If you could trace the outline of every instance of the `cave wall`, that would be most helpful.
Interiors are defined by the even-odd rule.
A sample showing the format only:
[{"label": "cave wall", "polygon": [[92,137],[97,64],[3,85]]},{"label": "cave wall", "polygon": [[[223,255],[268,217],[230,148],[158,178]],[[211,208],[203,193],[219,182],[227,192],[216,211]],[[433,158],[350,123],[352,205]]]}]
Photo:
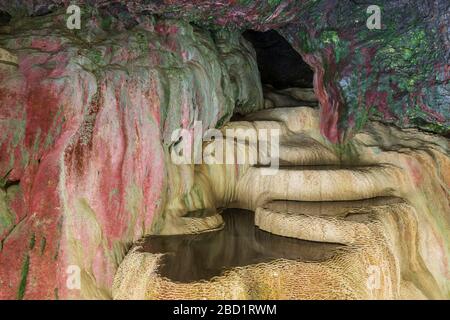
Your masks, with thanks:
[{"label": "cave wall", "polygon": [[[329,0],[312,1],[304,0],[281,1],[227,1],[218,6],[212,1],[200,1],[202,5],[188,5],[187,1],[163,2],[158,5],[150,5],[147,9],[172,16],[179,16],[210,24],[260,30],[277,29],[305,59],[315,72],[314,87],[320,103],[322,133],[332,142],[346,141],[372,117],[392,122],[401,127],[419,127],[434,132],[448,134],[450,127],[450,72],[450,4],[447,0],[417,1],[402,0],[398,1],[380,0],[373,1]],[[378,5],[381,10],[381,29],[368,30],[365,23],[370,15],[365,12],[370,5]],[[130,6],[130,11],[137,10],[140,6]],[[189,7],[180,12],[180,8]]]},{"label": "cave wall", "polygon": [[[283,35],[315,71],[314,87],[320,103],[321,132],[332,142],[344,142],[372,116],[404,126],[418,126],[440,133],[448,132],[450,113],[449,64],[449,4],[447,0],[423,1],[336,1],[332,0],[300,1],[167,1],[118,3],[114,1],[78,1],[83,10],[81,31],[65,28],[66,16],[60,8],[70,4],[65,0],[26,1],[0,0],[0,10],[12,16],[10,24],[0,26],[0,128],[2,132],[0,148],[0,207],[4,208],[0,221],[0,298],[57,298],[80,297],[79,291],[67,290],[67,265],[80,265],[84,284],[81,297],[108,297],[112,276],[129,243],[155,227],[170,188],[165,161],[172,130],[179,127],[190,128],[196,118],[204,121],[204,128],[223,125],[231,116],[234,110],[245,113],[259,109],[262,103],[261,90],[253,51],[238,35],[245,29],[262,30],[275,29]],[[368,4],[378,4],[382,9],[382,30],[368,30],[365,25]],[[181,21],[189,21],[214,32],[207,32]],[[183,192],[187,192],[192,184],[187,178]],[[185,177],[193,176],[189,168]]]},{"label": "cave wall", "polygon": [[[177,128],[193,129],[194,120],[202,120],[204,130],[221,125],[231,117],[235,106],[242,112],[256,110],[262,106],[262,93],[254,51],[239,33],[229,31],[209,32],[180,21],[145,17],[130,31],[126,30],[122,21],[102,15],[94,10],[82,21],[90,28],[73,33],[65,29],[65,16],[58,13],[18,20],[2,30],[0,41],[0,128],[2,132],[0,150],[0,175],[2,179],[0,197],[0,237],[0,298],[68,298],[73,297],[108,298],[113,275],[129,244],[158,226],[170,186],[165,162],[173,130]],[[71,265],[81,267],[81,291],[68,288],[65,283],[74,270]]]},{"label": "cave wall", "polygon": [[[358,1],[346,0],[284,0],[264,1],[232,0],[217,2],[212,0],[190,1],[185,0],[169,1],[135,1],[125,4],[120,4],[114,1],[105,1],[100,4],[88,0],[79,2],[101,7],[110,14],[118,16],[129,25],[133,25],[141,14],[155,14],[171,18],[179,18],[212,28],[250,29],[265,31],[274,28],[285,37],[315,71],[315,90],[321,105],[321,119],[322,133],[332,142],[347,141],[355,132],[363,127],[369,117],[375,117],[405,127],[420,127],[433,132],[448,134],[450,127],[450,112],[448,107],[450,98],[449,72],[450,48],[450,3],[446,0],[423,1],[419,0],[362,0]],[[65,0],[46,0],[36,3],[25,0],[0,0],[0,10],[5,10],[12,15],[38,15],[70,3]],[[367,9],[371,5],[378,5],[381,10],[381,30],[366,28]]]}]

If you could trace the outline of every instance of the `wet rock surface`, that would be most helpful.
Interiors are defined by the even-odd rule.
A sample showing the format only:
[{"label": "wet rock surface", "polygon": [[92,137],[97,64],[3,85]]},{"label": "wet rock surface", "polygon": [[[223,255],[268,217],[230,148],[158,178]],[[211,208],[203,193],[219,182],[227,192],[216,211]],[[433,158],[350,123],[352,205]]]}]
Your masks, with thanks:
[{"label": "wet rock surface", "polygon": [[[315,72],[314,86],[321,105],[321,119],[322,133],[334,142],[347,140],[353,131],[361,130],[369,117],[376,117],[403,127],[419,127],[446,135],[450,129],[448,104],[450,99],[449,80],[449,20],[450,4],[447,0],[427,1],[398,1],[382,0],[367,2],[321,0],[312,2],[308,0],[252,1],[220,1],[206,0],[194,3],[184,0],[172,1],[164,0],[156,2],[136,1],[120,7],[112,1],[93,2],[80,0],[79,5],[99,7],[120,17],[124,26],[133,25],[144,15],[154,14],[171,19],[176,18],[195,23],[211,29],[231,27],[243,30],[267,31],[273,28],[286,38]],[[64,2],[57,0],[47,0],[37,3],[26,0],[13,1],[1,0],[0,9],[13,16],[33,15],[47,8],[64,7]],[[366,23],[370,16],[367,12],[369,5],[378,5],[381,13],[381,29],[368,29]]]},{"label": "wet rock surface", "polygon": [[[78,1],[82,9],[82,30],[67,30],[66,1],[0,0],[0,252],[0,298],[109,298],[116,270],[132,242],[149,233],[187,231],[193,222],[176,224],[187,211],[226,205],[233,201],[243,208],[255,210],[265,202],[275,200],[352,200],[377,196],[405,197],[414,208],[401,211],[410,213],[407,222],[418,225],[417,241],[408,244],[416,259],[405,270],[420,270],[434,278],[439,288],[436,294],[450,292],[448,281],[449,231],[448,212],[448,141],[409,127],[419,127],[432,132],[445,133],[449,126],[449,4],[447,0],[425,1],[376,1],[382,10],[382,29],[367,30],[366,1],[200,1],[134,1],[121,5],[108,1]],[[280,163],[299,166],[334,165],[326,171],[311,167],[300,170],[282,169],[274,178],[261,178],[261,168],[244,166],[227,168],[186,166],[174,168],[168,159],[173,129],[182,128],[192,131],[195,120],[203,120],[204,128],[223,127],[235,112],[244,115],[264,108],[260,81],[253,49],[240,35],[247,29],[260,31],[277,30],[314,70],[314,88],[321,112],[311,108],[295,110],[296,100],[272,92],[267,95],[268,107],[281,106],[290,108],[253,114],[245,120],[284,127],[283,135]],[[82,290],[67,290],[67,266],[80,267]],[[368,120],[372,118],[394,123],[405,130]],[[217,219],[206,223],[194,222],[204,228],[221,222]],[[435,282],[429,281],[431,288],[418,288],[430,296]],[[338,165],[355,166],[341,171]],[[413,271],[404,277],[415,278]]]},{"label": "wet rock surface", "polygon": [[[127,249],[127,244],[150,232],[157,221],[169,189],[166,167],[166,158],[174,130],[181,127],[192,131],[194,120],[202,121],[205,129],[222,125],[231,117],[235,108],[244,114],[262,106],[262,92],[253,49],[239,34],[222,30],[214,34],[181,21],[158,20],[148,16],[131,31],[123,28],[122,22],[108,16],[83,21],[90,29],[67,34],[65,16],[56,12],[12,21],[0,37],[0,174],[2,192],[0,218],[0,298],[46,298],[91,297],[106,298],[117,266]],[[66,268],[71,265],[79,267],[83,285],[81,290],[69,290],[66,285]],[[21,181],[15,188],[19,192],[10,192],[7,181]]]},{"label": "wet rock surface", "polygon": [[[323,260],[279,259],[229,268],[215,277],[188,282],[178,282],[172,273],[185,274],[190,271],[180,270],[179,261],[164,257],[163,251],[177,252],[188,260],[201,250],[203,257],[220,257],[225,264],[233,262],[220,254],[229,251],[232,257],[238,257],[237,250],[223,251],[212,246],[208,254],[208,242],[197,251],[194,243],[183,251],[183,243],[143,253],[140,242],[131,249],[119,267],[113,283],[113,297],[120,299],[440,299],[448,297],[449,282],[447,277],[449,249],[449,216],[448,191],[445,186],[449,184],[449,145],[447,139],[412,129],[404,130],[373,121],[347,145],[337,147],[320,135],[318,110],[310,107],[291,107],[259,111],[235,122],[229,122],[224,130],[233,128],[261,130],[276,129],[280,132],[279,166],[268,171],[267,166],[248,161],[240,164],[207,164],[197,165],[194,178],[195,186],[190,194],[174,197],[167,206],[181,209],[175,216],[166,214],[161,223],[163,234],[186,234],[178,239],[197,239],[197,236],[185,236],[199,230],[192,227],[208,226],[208,221],[201,217],[192,225],[181,223],[191,211],[221,207],[235,207],[255,211],[255,225],[275,235],[317,243],[315,255],[328,250],[319,245],[332,243],[342,245],[331,258]],[[374,268],[382,275],[378,288],[367,287],[367,274]],[[204,269],[215,265],[213,258],[206,263],[199,256],[188,264],[197,272],[196,265]],[[255,145],[224,139],[226,144],[234,144],[237,149],[249,152]],[[314,258],[318,256],[305,256],[303,249],[312,247],[294,246],[302,257]],[[249,230],[246,238],[258,243],[258,238],[253,239]],[[173,277],[161,276],[162,269]],[[213,232],[203,236],[214,239]],[[278,247],[263,249],[270,252]],[[287,256],[296,257],[293,252]]]}]

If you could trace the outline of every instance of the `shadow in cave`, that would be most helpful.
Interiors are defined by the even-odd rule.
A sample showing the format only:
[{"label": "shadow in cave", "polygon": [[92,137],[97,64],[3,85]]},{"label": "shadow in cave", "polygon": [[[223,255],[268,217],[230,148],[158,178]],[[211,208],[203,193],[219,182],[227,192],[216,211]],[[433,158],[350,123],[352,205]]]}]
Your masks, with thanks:
[{"label": "shadow in cave", "polygon": [[143,247],[143,251],[153,253],[165,253],[158,271],[159,275],[180,282],[191,282],[201,280],[207,280],[219,275],[230,268],[272,261],[278,259],[286,259],[302,261],[323,261],[331,258],[335,253],[337,249],[344,245],[300,240],[276,235],[261,230],[254,225],[254,213],[248,210],[236,209],[226,209],[222,214],[225,224],[223,230],[192,235],[158,236],[150,236],[146,238]]},{"label": "shadow in cave", "polygon": [[[314,73],[310,67],[303,59],[299,53],[291,46],[287,40],[274,30],[263,32],[248,30],[242,34],[245,39],[250,42],[256,53],[256,58],[262,86],[264,99],[264,109],[283,107],[291,107],[304,106],[317,107],[318,103],[313,89],[313,81]],[[234,113],[230,121],[236,121],[245,120],[245,115]]]},{"label": "shadow in cave", "polygon": [[2,10],[0,10],[0,26],[4,26],[8,25],[11,19],[11,15],[7,12]]},{"label": "shadow in cave", "polygon": [[256,52],[258,67],[261,77],[261,81],[263,85],[270,85],[277,89],[284,89],[293,87],[308,88],[312,88],[313,84],[313,72],[307,63],[306,64],[299,53],[289,44],[287,40],[274,30],[270,30],[265,32],[260,32],[252,30],[248,30],[243,33],[243,37],[252,44]]}]

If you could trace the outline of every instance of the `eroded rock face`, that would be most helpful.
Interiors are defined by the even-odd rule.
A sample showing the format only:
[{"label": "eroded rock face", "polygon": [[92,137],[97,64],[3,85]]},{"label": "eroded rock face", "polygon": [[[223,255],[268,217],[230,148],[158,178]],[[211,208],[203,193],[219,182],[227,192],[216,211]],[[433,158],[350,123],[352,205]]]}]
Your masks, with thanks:
[{"label": "eroded rock face", "polygon": [[[322,136],[333,142],[349,139],[351,128],[360,128],[376,109],[380,117],[405,126],[418,125],[441,133],[448,127],[448,1],[442,0],[411,5],[410,1],[381,1],[383,30],[369,31],[365,26],[366,4],[355,5],[353,1],[220,1],[174,1],[109,3],[82,5],[82,29],[71,31],[66,28],[65,1],[19,1],[0,0],[0,236],[0,298],[31,298],[110,297],[113,276],[129,245],[144,234],[194,232],[218,227],[223,222],[214,208],[233,203],[237,206],[254,210],[280,197],[287,200],[344,199],[380,195],[393,195],[408,199],[421,227],[418,250],[439,288],[436,295],[448,293],[448,237],[448,210],[448,149],[447,142],[411,131],[405,133],[375,123],[344,147],[330,144]],[[354,163],[373,166],[370,170],[326,170],[322,172],[282,170],[276,177],[261,179],[258,168],[241,167],[173,166],[168,158],[173,130],[180,127],[192,130],[194,120],[201,120],[205,128],[223,126],[235,112],[246,114],[264,107],[253,49],[238,35],[244,29],[278,29],[315,71],[315,92],[320,103],[320,129],[317,111],[266,113],[254,115],[284,123],[292,131],[307,131],[306,137],[288,142],[282,157],[294,164],[341,164],[342,151],[361,155]],[[67,285],[68,275],[81,271],[81,291]],[[316,178],[324,183],[344,179],[348,188],[317,187]],[[276,93],[265,99],[272,107],[287,102]],[[199,217],[187,217],[185,213],[200,210]],[[266,187],[280,184],[261,196]],[[428,297],[433,288],[420,291]],[[257,188],[252,187],[256,180],[262,183]]]},{"label": "eroded rock face", "polygon": [[[54,14],[24,19],[10,24],[8,30],[2,30],[0,41],[0,128],[2,132],[0,148],[0,176],[2,180],[0,195],[0,298],[67,298],[72,297],[109,298],[112,278],[128,244],[152,230],[164,205],[171,183],[167,180],[166,153],[171,143],[171,132],[178,127],[192,129],[194,120],[201,120],[205,128],[219,126],[230,118],[236,105],[243,113],[261,108],[262,92],[253,49],[236,33],[225,31],[211,33],[192,26],[185,22],[144,18],[128,32],[122,22],[109,17],[103,19],[96,13],[84,22],[88,29],[73,33],[66,30],[64,15]],[[81,291],[67,285],[67,277],[78,270],[81,274]]]},{"label": "eroded rock face", "polygon": [[[439,133],[448,133],[450,126],[449,102],[450,98],[449,82],[450,38],[449,19],[450,5],[447,0],[425,1],[391,0],[363,1],[306,0],[250,1],[221,1],[207,0],[194,2],[183,0],[164,0],[156,2],[136,1],[121,5],[111,1],[102,1],[101,5],[86,1],[79,1],[80,6],[84,3],[102,8],[106,13],[120,18],[128,27],[136,24],[142,14],[154,14],[191,21],[211,28],[226,27],[260,30],[276,29],[300,52],[305,60],[315,71],[315,89],[321,105],[321,132],[333,142],[347,140],[352,132],[359,130],[370,117],[377,117],[404,127],[417,126]],[[39,5],[27,0],[14,1],[4,0],[0,2],[0,9],[14,16],[25,14],[38,15],[64,6],[66,1],[52,0],[40,1]],[[366,12],[370,5],[378,5],[381,13],[381,29],[368,30],[366,23],[370,15]]]},{"label": "eroded rock face", "polygon": [[[256,211],[254,222],[261,229],[278,235],[310,241],[345,245],[324,261],[307,261],[288,258],[228,268],[215,278],[180,283],[161,275],[159,265],[164,261],[164,254],[173,254],[177,247],[168,245],[166,251],[142,252],[141,243],[136,244],[121,264],[115,278],[113,293],[114,298],[164,299],[168,298],[189,299],[398,299],[449,298],[450,287],[448,262],[450,257],[449,220],[449,185],[450,169],[448,140],[434,135],[422,133],[414,129],[404,130],[374,122],[352,139],[350,144],[336,147],[320,135],[318,110],[308,107],[267,109],[249,115],[246,121],[229,122],[224,130],[231,128],[247,128],[259,131],[272,128],[280,130],[279,168],[268,174],[268,168],[260,163],[224,164],[200,164],[195,171],[193,191],[187,196],[171,198],[180,210],[177,215],[166,215],[161,229],[164,234],[191,234],[220,228],[220,219],[215,226],[210,223],[216,207],[233,207]],[[256,146],[245,141],[226,139],[223,143],[248,152]],[[375,285],[367,284],[371,271],[379,274]],[[207,217],[192,217],[194,212],[209,212]]]}]

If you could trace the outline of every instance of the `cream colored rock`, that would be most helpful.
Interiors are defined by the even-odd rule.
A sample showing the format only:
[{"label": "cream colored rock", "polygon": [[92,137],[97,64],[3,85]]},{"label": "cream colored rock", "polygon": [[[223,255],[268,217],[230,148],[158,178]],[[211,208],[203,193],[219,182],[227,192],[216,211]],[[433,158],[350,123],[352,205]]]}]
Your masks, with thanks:
[{"label": "cream colored rock", "polygon": [[[177,233],[192,233],[181,222],[184,216],[197,210],[213,210],[217,207],[237,207],[256,211],[254,224],[271,233],[309,241],[339,243],[346,246],[326,261],[302,261],[278,260],[267,263],[234,268],[211,280],[191,283],[177,283],[159,275],[156,268],[161,257],[133,250],[120,266],[114,283],[113,296],[119,298],[163,299],[168,298],[255,299],[423,299],[450,298],[450,199],[449,194],[450,174],[449,141],[445,138],[413,130],[402,130],[373,121],[346,145],[336,146],[327,142],[319,133],[318,110],[307,107],[264,110],[250,115],[243,121],[228,123],[223,131],[228,128],[279,129],[280,167],[271,175],[263,175],[264,166],[259,163],[196,165],[194,176],[184,177],[176,166],[171,173],[173,194],[165,206],[167,210],[178,209],[175,215],[166,215],[161,230],[173,230],[174,225]],[[246,154],[253,151],[254,145],[241,141],[223,141]],[[205,226],[210,225],[206,217],[197,222]],[[210,227],[217,228],[219,221]],[[208,228],[198,228],[198,233]],[[263,291],[257,288],[272,288]]]},{"label": "cream colored rock", "polygon": [[0,64],[5,63],[17,65],[18,63],[18,58],[10,52],[5,49],[1,48],[0,49]]}]

